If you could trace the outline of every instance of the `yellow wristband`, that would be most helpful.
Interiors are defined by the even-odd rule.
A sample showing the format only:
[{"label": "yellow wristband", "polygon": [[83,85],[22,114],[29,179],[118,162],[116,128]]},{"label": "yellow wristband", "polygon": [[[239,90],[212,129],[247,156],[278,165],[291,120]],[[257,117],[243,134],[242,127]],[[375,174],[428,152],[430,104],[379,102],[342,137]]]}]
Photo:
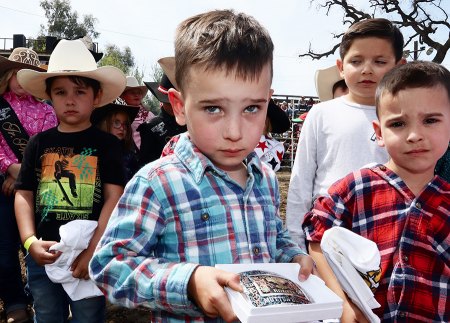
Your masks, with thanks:
[{"label": "yellow wristband", "polygon": [[36,236],[34,235],[33,235],[26,239],[26,241],[24,243],[24,249],[25,247],[26,251],[28,251],[30,246],[36,241],[38,240]]}]

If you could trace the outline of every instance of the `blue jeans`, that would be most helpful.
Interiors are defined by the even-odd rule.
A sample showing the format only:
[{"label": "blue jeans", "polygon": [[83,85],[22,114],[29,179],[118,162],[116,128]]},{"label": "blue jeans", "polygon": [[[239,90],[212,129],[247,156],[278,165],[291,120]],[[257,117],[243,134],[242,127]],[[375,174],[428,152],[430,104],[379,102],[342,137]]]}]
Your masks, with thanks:
[{"label": "blue jeans", "polygon": [[[8,197],[0,191],[0,299],[2,299],[5,305],[5,309],[7,313],[17,309],[26,309],[28,300],[25,294],[22,279],[18,253],[20,246],[20,239],[14,212],[14,196]],[[0,189],[2,181],[0,179]]]},{"label": "blue jeans", "polygon": [[105,312],[106,302],[103,296],[84,299],[77,301],[72,301],[65,292],[61,284],[53,283],[46,274],[44,266],[40,266],[34,261],[30,255],[26,255],[26,260],[28,275],[28,283],[34,299],[35,323],[59,323],[68,322],[69,305],[72,313],[72,318],[71,323],[101,323],[105,321]]}]

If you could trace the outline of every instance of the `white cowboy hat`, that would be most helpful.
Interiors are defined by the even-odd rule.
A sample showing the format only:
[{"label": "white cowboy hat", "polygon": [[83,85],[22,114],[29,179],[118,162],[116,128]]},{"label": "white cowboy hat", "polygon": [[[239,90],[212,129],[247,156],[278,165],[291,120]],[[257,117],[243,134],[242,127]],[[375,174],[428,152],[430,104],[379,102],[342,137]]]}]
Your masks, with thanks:
[{"label": "white cowboy hat", "polygon": [[46,92],[46,79],[58,76],[77,76],[90,78],[99,81],[102,94],[96,107],[102,106],[111,102],[119,96],[123,91],[126,85],[126,79],[124,73],[118,68],[111,66],[98,67],[94,58],[81,40],[66,40],[62,39],[57,45],[50,56],[47,72],[38,72],[33,70],[27,69],[20,70],[17,75],[18,82],[25,90],[34,96],[43,99],[51,99]]},{"label": "white cowboy hat", "polygon": [[333,99],[333,95],[332,90],[334,84],[344,78],[342,78],[336,65],[330,67],[325,69],[320,69],[316,71],[315,76],[315,84],[317,93],[321,102]]},{"label": "white cowboy hat", "polygon": [[136,88],[140,90],[143,96],[145,96],[145,95],[148,91],[147,87],[144,85],[139,85],[138,80],[133,76],[127,76],[126,79],[126,87],[124,91],[131,89],[135,89]]}]

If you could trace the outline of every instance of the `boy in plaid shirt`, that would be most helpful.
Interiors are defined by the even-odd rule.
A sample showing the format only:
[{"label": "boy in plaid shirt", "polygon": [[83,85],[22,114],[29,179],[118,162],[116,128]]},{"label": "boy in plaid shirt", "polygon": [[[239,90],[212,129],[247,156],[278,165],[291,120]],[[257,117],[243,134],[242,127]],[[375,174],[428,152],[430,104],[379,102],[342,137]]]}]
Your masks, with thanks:
[{"label": "boy in plaid shirt", "polygon": [[220,263],[296,262],[301,264],[300,279],[306,279],[312,270],[313,262],[290,238],[278,215],[279,193],[276,176],[270,167],[261,163],[254,150],[264,129],[269,99],[271,95],[273,44],[267,32],[254,18],[227,10],[210,12],[189,18],[178,26],[175,44],[176,78],[178,89],[169,89],[169,97],[178,123],[187,125],[188,132],[180,136],[173,153],[146,165],[131,180],[113,213],[107,229],[90,264],[90,273],[112,302],[131,307],[142,305],[152,309],[151,321],[166,322],[179,322],[230,321],[236,318],[223,288],[225,286],[241,291],[238,275],[213,268]]},{"label": "boy in plaid shirt", "polygon": [[[327,196],[319,197],[311,211],[306,214],[303,226],[310,244],[310,253],[317,263],[320,275],[324,278],[328,286],[345,299],[345,295],[322,254],[320,244],[324,231],[333,226],[343,226],[377,243],[381,256],[382,276],[374,297],[382,306],[374,311],[384,321],[400,322],[407,321],[450,322],[450,312],[449,282],[450,276],[450,227],[449,223],[450,203],[450,184],[434,173],[437,162],[446,152],[450,139],[450,72],[444,67],[434,63],[416,61],[395,68],[386,74],[377,89],[376,102],[378,121],[373,122],[379,146],[386,147],[391,159],[384,165],[374,164],[353,172],[331,186]],[[360,312],[351,302],[346,300],[344,307],[343,320],[354,318],[359,321],[365,321]]]}]

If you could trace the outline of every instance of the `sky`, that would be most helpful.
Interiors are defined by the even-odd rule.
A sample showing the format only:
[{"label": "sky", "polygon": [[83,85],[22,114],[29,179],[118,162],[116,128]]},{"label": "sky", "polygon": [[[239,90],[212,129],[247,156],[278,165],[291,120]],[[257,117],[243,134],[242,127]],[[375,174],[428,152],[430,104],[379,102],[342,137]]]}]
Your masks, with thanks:
[{"label": "sky", "polygon": [[[238,12],[244,12],[255,17],[269,32],[275,45],[274,58],[274,76],[272,86],[277,95],[296,95],[315,96],[314,76],[317,69],[326,68],[335,64],[338,54],[317,60],[306,58],[299,58],[298,55],[307,51],[310,45],[317,51],[328,51],[335,42],[332,37],[333,33],[339,33],[346,30],[349,26],[342,23],[342,14],[339,9],[334,9],[328,17],[324,9],[319,9],[308,0],[180,0],[71,0],[70,5],[81,16],[91,14],[98,19],[96,30],[101,33],[97,40],[100,51],[109,44],[114,44],[122,49],[129,46],[135,58],[138,68],[144,71],[144,81],[152,81],[152,68],[159,58],[174,55],[173,41],[177,25],[190,16],[213,9],[233,9]],[[39,32],[41,24],[47,25],[44,11],[39,5],[40,0],[0,0],[0,13],[1,19],[0,38],[12,38],[14,34],[22,34],[33,39]],[[418,58],[431,61],[432,56],[427,56],[423,51]],[[368,3],[364,0],[355,0],[351,3]],[[444,2],[450,12],[450,0]],[[447,58],[443,65],[449,66],[450,59]]]}]

